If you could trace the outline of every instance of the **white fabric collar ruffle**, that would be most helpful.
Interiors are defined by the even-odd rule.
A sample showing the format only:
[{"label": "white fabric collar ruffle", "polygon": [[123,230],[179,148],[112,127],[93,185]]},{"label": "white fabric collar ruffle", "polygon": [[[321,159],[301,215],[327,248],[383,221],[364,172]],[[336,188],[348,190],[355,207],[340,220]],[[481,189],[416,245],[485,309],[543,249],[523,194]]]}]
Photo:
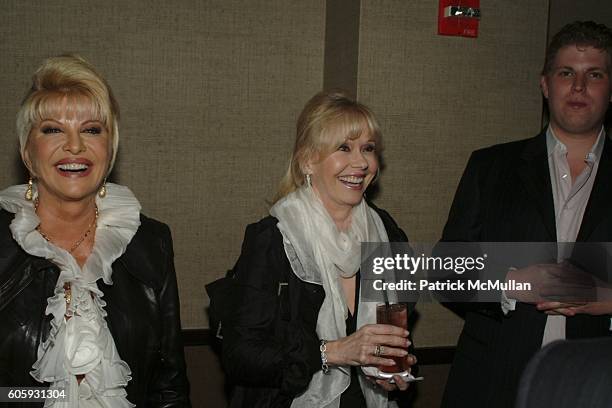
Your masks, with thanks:
[{"label": "white fabric collar ruffle", "polygon": [[[47,299],[46,315],[53,315],[49,337],[38,349],[38,359],[33,366],[32,376],[38,381],[51,383],[50,389],[65,390],[66,397],[56,401],[49,399],[45,401],[45,407],[63,408],[134,407],[126,398],[125,388],[131,377],[130,367],[119,356],[106,322],[105,300],[96,283],[101,278],[106,285],[112,285],[112,263],[123,254],[140,225],[140,204],[131,191],[125,186],[107,183],[107,195],[103,199],[96,197],[99,213],[93,250],[82,269],[69,252],[46,241],[36,229],[40,222],[32,202],[24,199],[26,185],[12,186],[0,192],[0,207],[15,214],[10,227],[13,237],[23,250],[34,256],[47,259],[59,267],[60,274],[54,290],[54,295]],[[67,309],[64,294],[64,283],[71,283],[72,304]],[[80,385],[76,381],[76,375],[85,375]]]}]

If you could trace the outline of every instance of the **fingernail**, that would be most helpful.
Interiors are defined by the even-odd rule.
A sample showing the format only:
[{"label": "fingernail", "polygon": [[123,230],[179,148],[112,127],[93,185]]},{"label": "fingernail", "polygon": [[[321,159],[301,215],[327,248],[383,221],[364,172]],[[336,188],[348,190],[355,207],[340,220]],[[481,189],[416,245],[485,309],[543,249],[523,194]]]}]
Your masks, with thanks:
[{"label": "fingernail", "polygon": [[402,356],[406,356],[408,353],[409,352],[405,350],[401,350],[401,354]]},{"label": "fingernail", "polygon": [[406,340],[406,347],[410,346],[412,343],[408,340]]}]

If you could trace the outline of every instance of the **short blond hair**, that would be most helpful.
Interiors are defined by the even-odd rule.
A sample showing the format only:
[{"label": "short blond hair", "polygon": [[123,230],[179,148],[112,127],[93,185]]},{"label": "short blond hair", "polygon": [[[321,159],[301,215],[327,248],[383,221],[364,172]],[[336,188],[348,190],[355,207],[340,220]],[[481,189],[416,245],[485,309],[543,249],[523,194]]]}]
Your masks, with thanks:
[{"label": "short blond hair", "polygon": [[34,125],[44,119],[50,112],[54,112],[63,101],[67,100],[69,110],[78,113],[88,110],[104,125],[109,134],[110,139],[111,155],[107,175],[112,170],[117,154],[119,138],[118,126],[119,116],[119,107],[107,82],[85,58],[72,54],[67,54],[46,59],[36,71],[32,79],[32,85],[25,97],[18,112],[16,124],[22,158],[24,158],[29,136]]},{"label": "short blond hair", "polygon": [[304,165],[316,156],[320,160],[324,159],[348,139],[354,140],[360,137],[363,133],[370,135],[376,143],[376,151],[379,156],[382,151],[382,136],[379,125],[373,113],[367,106],[354,100],[346,91],[339,89],[335,89],[318,93],[307,102],[297,121],[296,137],[293,152],[289,162],[288,168],[281,182],[273,202],[277,201],[298,188],[305,183]]}]

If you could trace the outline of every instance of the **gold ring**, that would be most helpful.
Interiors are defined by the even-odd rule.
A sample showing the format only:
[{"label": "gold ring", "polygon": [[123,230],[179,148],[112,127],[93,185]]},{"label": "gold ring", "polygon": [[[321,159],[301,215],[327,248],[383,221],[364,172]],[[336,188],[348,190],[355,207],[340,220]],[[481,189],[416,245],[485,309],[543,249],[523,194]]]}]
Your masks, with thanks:
[{"label": "gold ring", "polygon": [[382,353],[382,349],[381,345],[376,345],[375,351],[374,354],[375,357],[380,357],[380,356]]}]

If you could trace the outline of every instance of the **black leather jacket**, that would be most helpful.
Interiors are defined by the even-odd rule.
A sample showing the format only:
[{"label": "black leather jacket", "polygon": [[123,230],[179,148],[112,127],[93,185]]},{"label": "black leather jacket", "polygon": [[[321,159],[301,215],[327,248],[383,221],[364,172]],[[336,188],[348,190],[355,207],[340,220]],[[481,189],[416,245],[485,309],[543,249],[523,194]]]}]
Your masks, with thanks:
[{"label": "black leather jacket", "polygon": [[[113,285],[106,285],[100,280],[97,285],[104,294],[107,315],[106,320],[120,356],[130,367],[133,376],[126,388],[129,401],[140,407],[189,407],[189,386],[186,374],[180,323],[179,303],[170,230],[166,225],[141,215],[141,225],[123,255],[113,263]],[[0,209],[0,386],[46,386],[35,381],[29,374],[36,359],[38,347],[49,335],[51,316],[45,316],[47,300],[52,295],[60,270],[50,261],[29,255],[12,239],[9,225],[15,215]]]}]

